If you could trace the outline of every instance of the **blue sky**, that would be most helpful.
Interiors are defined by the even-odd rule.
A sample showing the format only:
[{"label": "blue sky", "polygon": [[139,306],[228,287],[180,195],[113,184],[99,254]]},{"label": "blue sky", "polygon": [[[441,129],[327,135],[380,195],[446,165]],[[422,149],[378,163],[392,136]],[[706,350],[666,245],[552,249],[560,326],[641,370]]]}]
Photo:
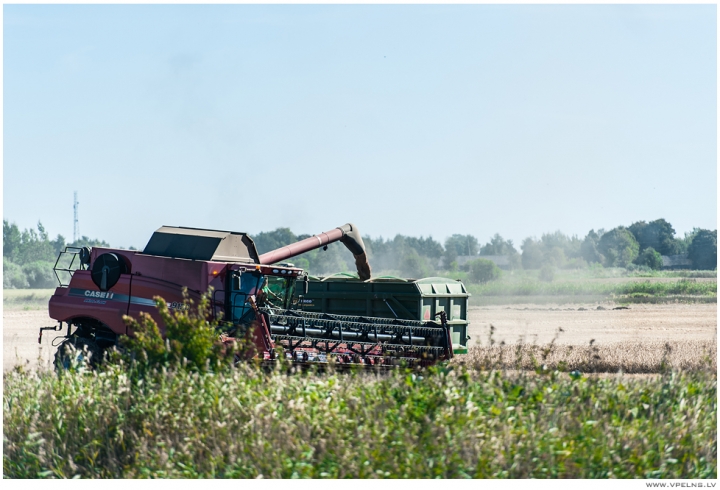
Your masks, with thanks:
[{"label": "blue sky", "polygon": [[717,228],[717,153],[716,6],[712,5],[477,5],[203,6],[167,5],[4,5],[4,92],[3,217],[25,229],[41,220],[51,234],[71,238],[73,190],[79,193],[80,233],[121,246],[143,247],[154,230],[163,224],[256,232],[287,226],[297,233],[317,233],[353,221],[365,235],[391,237],[398,233],[442,239],[454,233],[473,234],[483,243],[496,232],[519,243],[524,237],[555,231],[583,236],[590,230],[666,218],[681,236],[694,227]]}]

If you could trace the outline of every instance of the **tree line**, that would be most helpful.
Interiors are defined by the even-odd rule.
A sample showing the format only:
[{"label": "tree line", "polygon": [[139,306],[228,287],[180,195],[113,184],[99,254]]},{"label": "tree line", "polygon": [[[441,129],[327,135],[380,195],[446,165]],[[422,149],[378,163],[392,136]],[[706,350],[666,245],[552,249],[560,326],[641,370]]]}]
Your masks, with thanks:
[{"label": "tree line", "polygon": [[[545,268],[578,269],[597,264],[603,267],[619,267],[629,269],[658,269],[662,267],[662,255],[687,255],[695,270],[715,270],[717,265],[717,230],[696,229],[678,238],[672,225],[663,218],[648,222],[639,220],[627,227],[619,226],[610,230],[590,230],[585,237],[569,236],[558,231],[524,239],[518,249],[512,241],[496,233],[485,245],[472,235],[454,234],[441,243],[430,237],[413,237],[398,235],[391,239],[363,237],[373,269],[377,271],[394,271],[406,277],[426,277],[437,273],[464,269],[472,272],[473,266],[479,271],[483,266],[476,261],[488,256],[504,256],[510,269],[540,269]],[[317,274],[323,274],[354,269],[352,258],[340,244],[332,244],[327,251],[315,250],[291,259],[294,264]],[[273,231],[259,233],[253,237],[259,252],[263,253],[304,238],[310,235],[294,235],[289,228],[279,228]]]},{"label": "tree line", "polygon": [[[398,234],[392,239],[363,237],[371,264],[376,276],[384,273],[416,278],[432,276],[465,269],[478,281],[491,279],[498,274],[497,267],[482,258],[489,256],[503,256],[511,269],[579,269],[593,265],[631,269],[659,269],[662,265],[661,256],[686,254],[695,270],[714,270],[717,266],[717,231],[697,228],[683,237],[677,237],[672,225],[663,218],[648,222],[638,221],[628,226],[619,226],[610,230],[590,230],[585,237],[569,236],[558,231],[524,239],[518,248],[512,241],[496,234],[484,245],[473,235],[454,234],[441,243],[430,236],[417,238]],[[3,287],[8,288],[48,288],[58,286],[52,269],[59,253],[67,246],[110,246],[105,241],[84,237],[69,244],[61,234],[51,240],[40,222],[35,229],[19,230],[18,226],[3,220]],[[289,260],[294,264],[318,276],[355,269],[352,255],[339,243],[332,243],[326,250],[316,249]],[[289,228],[278,228],[272,231],[258,233],[252,237],[260,254],[276,249],[311,236],[306,234],[295,235]]]},{"label": "tree line", "polygon": [[107,242],[82,236],[79,240],[67,243],[64,237],[58,234],[56,238],[51,240],[41,222],[37,223],[37,230],[31,228],[21,231],[16,224],[3,219],[3,288],[55,288],[58,284],[53,268],[60,252],[67,246],[81,247],[85,246],[90,247],[96,246],[109,247]]}]

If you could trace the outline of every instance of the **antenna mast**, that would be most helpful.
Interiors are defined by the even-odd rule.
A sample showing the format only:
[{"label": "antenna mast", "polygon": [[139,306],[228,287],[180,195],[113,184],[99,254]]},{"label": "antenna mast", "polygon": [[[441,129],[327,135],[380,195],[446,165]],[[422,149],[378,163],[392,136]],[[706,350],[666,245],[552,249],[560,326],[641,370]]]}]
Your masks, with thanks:
[{"label": "antenna mast", "polygon": [[74,191],[74,203],[73,207],[74,211],[74,219],[73,238],[73,242],[76,243],[79,238],[79,233],[78,212],[78,208],[77,191]]}]

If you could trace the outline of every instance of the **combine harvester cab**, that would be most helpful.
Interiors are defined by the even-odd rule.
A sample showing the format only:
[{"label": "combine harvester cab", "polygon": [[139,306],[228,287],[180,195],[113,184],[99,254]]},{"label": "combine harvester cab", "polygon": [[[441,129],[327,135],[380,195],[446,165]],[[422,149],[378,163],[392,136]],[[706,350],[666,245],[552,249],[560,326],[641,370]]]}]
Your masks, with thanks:
[{"label": "combine harvester cab", "polygon": [[[303,270],[291,266],[269,265],[340,240],[353,253],[360,276],[370,280],[370,270],[362,241],[354,225],[348,224],[259,256],[251,238],[244,233],[176,227],[162,227],[156,231],[142,252],[110,248],[68,249],[62,253],[55,268],[60,283],[49,303],[49,315],[60,323],[57,327],[45,327],[40,330],[62,330],[62,323],[67,325],[66,338],[59,347],[55,360],[56,367],[68,366],[72,347],[87,353],[91,364],[102,358],[103,352],[117,343],[121,335],[133,336],[122,317],[126,315],[136,318],[143,312],[153,317],[163,332],[164,328],[153,298],[160,295],[171,310],[185,308],[183,289],[195,303],[212,286],[211,310],[215,320],[219,322],[219,332],[239,336],[250,335],[255,346],[255,358],[272,363],[278,351],[298,363],[335,362],[342,364],[426,366],[453,357],[452,342],[445,312],[438,313],[439,322],[431,320],[414,321],[363,316],[320,314],[291,308],[293,295],[299,284],[301,294],[307,293],[307,277]],[[71,265],[64,268],[58,265],[64,255]]]}]

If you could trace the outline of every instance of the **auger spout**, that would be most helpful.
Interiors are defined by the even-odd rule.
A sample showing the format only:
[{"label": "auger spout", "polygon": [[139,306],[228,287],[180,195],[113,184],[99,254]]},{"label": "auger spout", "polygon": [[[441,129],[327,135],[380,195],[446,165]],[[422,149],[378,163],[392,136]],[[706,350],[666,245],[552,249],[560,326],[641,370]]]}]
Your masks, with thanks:
[{"label": "auger spout", "polygon": [[342,242],[354,256],[358,274],[361,280],[367,280],[371,278],[371,268],[368,261],[364,244],[357,227],[351,223],[346,224],[329,231],[319,234],[263,254],[259,256],[259,264],[273,264],[315,249],[323,247],[331,243],[338,241]]}]

